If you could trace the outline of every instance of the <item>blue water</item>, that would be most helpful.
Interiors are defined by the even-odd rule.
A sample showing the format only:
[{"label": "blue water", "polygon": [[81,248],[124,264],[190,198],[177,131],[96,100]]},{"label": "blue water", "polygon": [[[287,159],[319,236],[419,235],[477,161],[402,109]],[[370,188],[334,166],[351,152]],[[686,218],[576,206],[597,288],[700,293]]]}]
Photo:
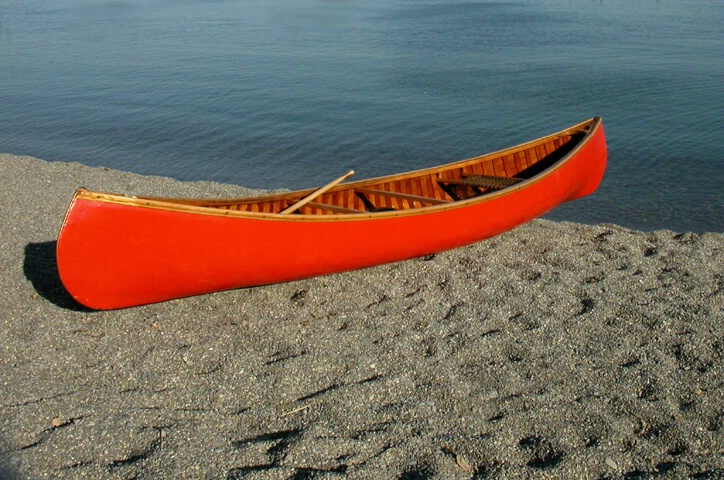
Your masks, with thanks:
[{"label": "blue water", "polygon": [[0,151],[192,180],[212,180],[264,188],[317,186],[354,167],[359,178],[434,165],[498,149],[546,134],[602,114],[610,146],[607,176],[595,195],[559,208],[547,218],[588,223],[611,222],[646,230],[665,228],[681,231],[724,231],[724,2],[717,0],[539,0],[519,1],[367,0],[360,2],[337,0],[0,0]]}]

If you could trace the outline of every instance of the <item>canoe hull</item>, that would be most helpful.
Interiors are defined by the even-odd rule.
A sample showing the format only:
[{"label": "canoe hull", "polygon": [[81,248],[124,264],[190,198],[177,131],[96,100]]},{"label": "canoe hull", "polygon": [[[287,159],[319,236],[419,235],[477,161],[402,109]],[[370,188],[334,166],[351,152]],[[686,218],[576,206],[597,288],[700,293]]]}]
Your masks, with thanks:
[{"label": "canoe hull", "polygon": [[378,214],[309,216],[208,214],[154,205],[140,206],[131,200],[110,199],[105,195],[79,191],[70,205],[57,245],[58,267],[64,286],[79,303],[94,309],[115,309],[230,289],[276,283],[356,269],[412,258],[459,247],[502,233],[543,214],[560,204],[592,193],[602,179],[606,162],[606,150],[603,129],[600,124],[590,139],[572,154],[571,158],[552,172],[527,182],[519,188],[504,190],[482,201],[470,200],[414,213],[407,212]]}]

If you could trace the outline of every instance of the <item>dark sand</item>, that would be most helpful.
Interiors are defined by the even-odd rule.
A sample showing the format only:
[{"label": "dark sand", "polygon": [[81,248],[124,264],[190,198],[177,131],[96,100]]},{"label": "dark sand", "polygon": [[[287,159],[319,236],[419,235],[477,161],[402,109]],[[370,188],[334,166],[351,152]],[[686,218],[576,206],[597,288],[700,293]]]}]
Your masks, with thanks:
[{"label": "dark sand", "polygon": [[0,154],[0,283],[0,382],[0,478],[197,478],[201,479],[414,478],[724,478],[724,234],[641,233],[612,225],[588,226],[538,220],[489,241],[426,258],[354,272],[279,285],[226,292],[119,311],[95,312],[79,309],[59,285],[53,247],[67,203],[76,187],[152,195],[225,196],[249,193],[242,188],[208,183],[192,183]]}]

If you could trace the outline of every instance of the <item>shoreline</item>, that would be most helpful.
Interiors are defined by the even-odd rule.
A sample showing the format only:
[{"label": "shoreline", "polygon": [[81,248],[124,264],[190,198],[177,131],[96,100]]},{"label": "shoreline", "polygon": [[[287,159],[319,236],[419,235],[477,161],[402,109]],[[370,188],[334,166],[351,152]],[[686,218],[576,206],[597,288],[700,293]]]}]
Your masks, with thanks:
[{"label": "shoreline", "polygon": [[296,282],[217,293],[118,311],[96,312],[77,307],[60,286],[54,266],[54,244],[67,204],[77,187],[155,196],[246,196],[259,191],[208,182],[191,182],[0,154],[2,232],[0,237],[2,373],[0,400],[0,477],[17,478],[331,478],[511,478],[716,477],[724,476],[724,343],[724,234],[716,233],[641,232],[609,224],[592,226],[536,220],[490,240],[425,258]]}]

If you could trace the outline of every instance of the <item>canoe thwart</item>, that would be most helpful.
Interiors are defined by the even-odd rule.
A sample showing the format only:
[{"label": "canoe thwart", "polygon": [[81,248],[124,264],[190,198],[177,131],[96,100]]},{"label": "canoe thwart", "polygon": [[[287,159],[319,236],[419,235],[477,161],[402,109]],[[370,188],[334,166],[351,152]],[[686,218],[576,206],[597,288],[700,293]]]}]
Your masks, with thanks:
[{"label": "canoe thwart", "polygon": [[447,200],[430,197],[397,192],[393,192],[369,188],[356,188],[355,192],[364,194],[368,194],[384,196],[412,201],[416,201],[422,203],[426,203],[434,205],[448,203],[451,201]]}]

